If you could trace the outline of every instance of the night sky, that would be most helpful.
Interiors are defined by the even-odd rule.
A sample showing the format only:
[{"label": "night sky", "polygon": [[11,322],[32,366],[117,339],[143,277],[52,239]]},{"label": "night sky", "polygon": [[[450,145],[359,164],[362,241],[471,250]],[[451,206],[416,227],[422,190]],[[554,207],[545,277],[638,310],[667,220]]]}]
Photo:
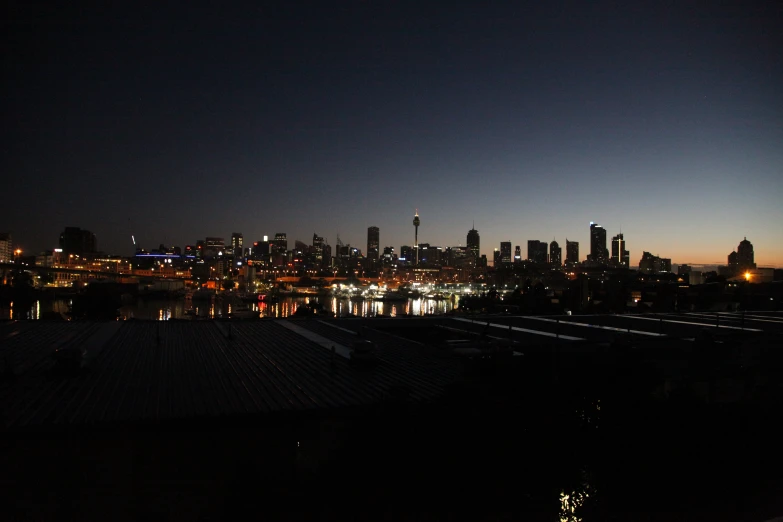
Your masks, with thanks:
[{"label": "night sky", "polygon": [[745,235],[754,244],[758,264],[783,266],[783,16],[780,3],[579,1],[435,3],[370,0],[359,2],[181,2],[176,8],[152,1],[148,7],[50,7],[23,1],[3,12],[2,150],[2,205],[0,225],[27,252],[54,248],[63,226],[80,226],[96,233],[100,250],[125,255],[132,253],[131,233],[143,247],[193,244],[200,238],[242,232],[246,242],[282,231],[309,244],[314,233],[366,249],[366,227],[380,226],[381,246],[413,244],[412,216],[418,207],[421,218],[419,241],[441,246],[464,245],[473,220],[481,235],[481,251],[489,257],[503,239],[526,248],[527,239],[579,241],[581,258],[589,252],[589,221],[606,226],[609,237],[623,230],[635,266],[644,249],[677,262],[722,263]]}]

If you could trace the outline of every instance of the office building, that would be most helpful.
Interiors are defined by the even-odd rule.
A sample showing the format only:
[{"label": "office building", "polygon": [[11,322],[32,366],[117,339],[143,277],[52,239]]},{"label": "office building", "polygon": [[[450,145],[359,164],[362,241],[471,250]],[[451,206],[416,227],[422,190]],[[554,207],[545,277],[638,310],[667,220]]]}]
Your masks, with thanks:
[{"label": "office building", "polygon": [[671,258],[661,258],[645,251],[639,263],[639,271],[642,272],[648,273],[671,272]]},{"label": "office building", "polygon": [[536,240],[528,240],[528,255],[527,259],[535,263],[543,264],[547,264],[547,249],[548,245],[544,242]]},{"label": "office building", "polygon": [[204,243],[203,256],[207,258],[222,256],[225,250],[225,243],[223,238],[215,237],[207,237]]},{"label": "office building", "polygon": [[312,241],[312,256],[316,265],[322,265],[324,260],[324,238],[314,233]]},{"label": "office building", "polygon": [[13,260],[13,248],[11,234],[9,233],[0,233],[0,263],[11,263]]},{"label": "office building", "polygon": [[404,245],[400,247],[400,252],[399,261],[408,264],[414,264],[415,260],[414,248],[408,245]]},{"label": "office building", "polygon": [[82,256],[97,252],[97,242],[95,234],[87,230],[83,230],[78,227],[66,227],[59,237],[59,245],[65,255],[78,255]]},{"label": "office building", "polygon": [[474,262],[477,262],[480,256],[480,238],[479,234],[474,225],[472,229],[468,231],[467,236],[467,240],[466,242],[469,255],[473,258]]},{"label": "office building", "polygon": [[560,267],[562,264],[562,250],[558,243],[554,239],[549,246],[549,262],[555,267]]},{"label": "office building", "polygon": [[512,246],[510,241],[505,241],[500,243],[500,263],[512,263]]},{"label": "office building", "polygon": [[286,233],[279,233],[279,232],[275,234],[274,238],[271,243],[270,248],[272,254],[280,254],[284,253],[288,251],[288,244],[287,237]]},{"label": "office building", "polygon": [[574,265],[579,263],[579,243],[575,241],[570,241],[566,239],[566,263],[570,265]]},{"label": "office building", "polygon": [[231,237],[231,250],[233,254],[236,258],[242,257],[243,253],[243,237],[242,233],[234,232]]},{"label": "office building", "polygon": [[494,267],[498,267],[500,265],[501,261],[501,254],[499,249],[495,248],[493,252],[493,265]]},{"label": "office building", "polygon": [[624,236],[621,232],[612,238],[612,251],[610,260],[612,265],[627,268],[630,266],[630,254],[626,247],[626,243],[624,239]]},{"label": "office building", "polygon": [[587,259],[595,263],[606,263],[608,260],[608,251],[606,247],[607,237],[606,230],[600,225],[591,221],[590,226],[590,254]]},{"label": "office building", "polygon": [[737,248],[737,262],[738,268],[742,271],[750,270],[757,267],[754,260],[753,249],[753,244],[746,238],[742,240]]},{"label": "office building", "polygon": [[376,262],[379,258],[379,228],[376,226],[369,226],[367,234],[367,258],[372,262]]}]

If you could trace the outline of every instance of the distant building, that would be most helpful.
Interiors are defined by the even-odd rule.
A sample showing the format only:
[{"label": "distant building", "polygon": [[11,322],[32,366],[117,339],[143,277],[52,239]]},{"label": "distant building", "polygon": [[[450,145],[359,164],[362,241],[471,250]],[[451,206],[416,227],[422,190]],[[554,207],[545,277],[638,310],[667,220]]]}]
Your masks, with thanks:
[{"label": "distant building", "polygon": [[574,265],[579,263],[579,243],[574,241],[570,241],[566,239],[566,262],[569,264]]},{"label": "distant building", "polygon": [[391,264],[397,260],[397,257],[394,252],[394,248],[391,246],[387,246],[383,248],[382,261],[385,265]]},{"label": "distant building", "polygon": [[81,256],[97,252],[97,242],[95,234],[87,230],[83,230],[78,227],[66,227],[59,237],[59,245],[65,255],[73,254]]},{"label": "distant building", "polygon": [[325,242],[324,238],[314,233],[312,241],[312,255],[315,262],[319,266],[323,264],[324,258],[324,254],[323,250]]},{"label": "distant building", "polygon": [[754,252],[752,244],[745,238],[740,243],[736,251],[732,252],[728,257],[728,272],[731,276],[741,272],[746,272],[756,268],[756,265],[754,259]]},{"label": "distant building", "polygon": [[367,240],[367,258],[373,262],[377,261],[379,258],[379,228],[375,226],[368,227]]},{"label": "distant building", "polygon": [[562,264],[562,250],[558,243],[554,240],[550,243],[549,250],[549,262],[554,266],[559,268]]},{"label": "distant building", "polygon": [[606,230],[599,224],[591,222],[590,225],[590,236],[591,240],[590,244],[591,248],[589,260],[598,263],[606,263],[608,260],[608,251],[606,247]]},{"label": "distant building", "polygon": [[467,232],[467,247],[470,257],[471,255],[473,259],[476,263],[480,256],[480,237],[478,231],[474,228],[473,228]]},{"label": "distant building", "polygon": [[442,248],[437,246],[433,246],[428,243],[421,243],[419,246],[418,257],[419,263],[432,264],[438,264],[441,262]]},{"label": "distant building", "polygon": [[0,263],[11,263],[13,260],[13,248],[11,234],[9,233],[0,233]]},{"label": "distant building", "polygon": [[286,233],[279,233],[279,232],[275,234],[274,238],[271,243],[270,248],[272,254],[280,254],[284,253],[288,251],[288,244],[287,237]]},{"label": "distant building", "polygon": [[512,247],[510,241],[500,242],[500,263],[511,263],[512,259],[511,249]]},{"label": "distant building", "polygon": [[661,258],[645,251],[639,263],[639,271],[642,272],[650,273],[671,272],[671,258]]},{"label": "distant building", "polygon": [[547,253],[548,247],[547,243],[541,241],[535,240],[528,240],[528,260],[540,264],[547,264]]},{"label": "distant building", "polygon": [[400,252],[399,261],[403,262],[407,264],[413,264],[415,261],[415,257],[414,248],[408,245],[404,245],[400,247]]},{"label": "distant building", "polygon": [[610,261],[613,265],[628,268],[630,265],[630,254],[626,247],[626,243],[624,239],[624,236],[621,232],[612,238],[612,252]]},{"label": "distant building", "polygon": [[225,243],[223,238],[213,237],[207,237],[205,241],[204,248],[204,257],[208,258],[213,257],[222,256],[225,250]]},{"label": "distant building", "polygon": [[455,267],[464,265],[471,262],[475,263],[469,251],[468,247],[456,246],[448,247],[442,252],[441,262],[447,266]]},{"label": "distant building", "polygon": [[500,250],[496,248],[493,252],[493,266],[496,267],[500,265],[502,260]]},{"label": "distant building", "polygon": [[243,251],[243,237],[242,233],[234,232],[231,237],[231,249],[234,256],[238,258],[242,257]]},{"label": "distant building", "polygon": [[515,248],[514,259],[514,263],[518,263],[521,262],[521,248],[518,244]]}]

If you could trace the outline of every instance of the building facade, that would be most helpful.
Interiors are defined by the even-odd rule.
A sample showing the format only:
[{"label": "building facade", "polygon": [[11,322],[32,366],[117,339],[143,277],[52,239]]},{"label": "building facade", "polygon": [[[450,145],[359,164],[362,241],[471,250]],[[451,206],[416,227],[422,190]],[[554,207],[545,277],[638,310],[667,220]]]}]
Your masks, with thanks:
[{"label": "building facade", "polygon": [[566,262],[571,265],[579,264],[579,243],[575,241],[570,241],[566,239]]},{"label": "building facade", "polygon": [[549,246],[549,262],[555,267],[560,267],[562,264],[562,250],[558,243],[554,239]]},{"label": "building facade", "polygon": [[599,224],[591,222],[590,225],[590,251],[589,260],[596,263],[606,263],[608,260],[608,251],[606,246],[607,240],[606,230]]},{"label": "building facade", "polygon": [[59,246],[66,255],[72,254],[82,256],[97,252],[97,242],[95,234],[87,230],[80,229],[79,227],[66,227],[59,237]]},{"label": "building facade", "polygon": [[379,258],[379,227],[375,226],[369,226],[367,234],[367,259],[372,262],[376,262]]},{"label": "building facade", "polygon": [[510,241],[505,241],[500,243],[500,263],[512,263],[512,246]]},{"label": "building facade", "polygon": [[612,238],[612,251],[610,260],[613,265],[628,268],[630,265],[630,254],[626,247],[626,243],[624,239],[624,236],[621,232]]}]

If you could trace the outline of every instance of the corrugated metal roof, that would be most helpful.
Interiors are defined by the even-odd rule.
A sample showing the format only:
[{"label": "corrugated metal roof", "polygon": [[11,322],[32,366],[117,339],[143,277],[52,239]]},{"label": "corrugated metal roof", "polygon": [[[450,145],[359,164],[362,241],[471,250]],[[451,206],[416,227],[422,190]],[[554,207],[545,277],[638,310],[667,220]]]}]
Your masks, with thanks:
[{"label": "corrugated metal roof", "polygon": [[[231,322],[230,332],[224,323],[194,321],[94,323],[86,322],[49,323],[45,322],[16,323],[0,330],[0,352],[14,360],[14,376],[6,376],[0,384],[2,425],[9,428],[49,425],[92,424],[255,414],[359,406],[378,403],[402,387],[411,401],[430,401],[442,393],[445,385],[459,376],[461,365],[457,360],[440,360],[424,355],[417,344],[376,332],[378,363],[370,367],[360,367],[341,357],[333,357],[330,350],[282,326],[277,320]],[[53,351],[62,346],[89,346],[85,366],[73,375],[54,373]],[[344,335],[350,347],[354,336],[314,321],[297,321],[298,326]]]}]

